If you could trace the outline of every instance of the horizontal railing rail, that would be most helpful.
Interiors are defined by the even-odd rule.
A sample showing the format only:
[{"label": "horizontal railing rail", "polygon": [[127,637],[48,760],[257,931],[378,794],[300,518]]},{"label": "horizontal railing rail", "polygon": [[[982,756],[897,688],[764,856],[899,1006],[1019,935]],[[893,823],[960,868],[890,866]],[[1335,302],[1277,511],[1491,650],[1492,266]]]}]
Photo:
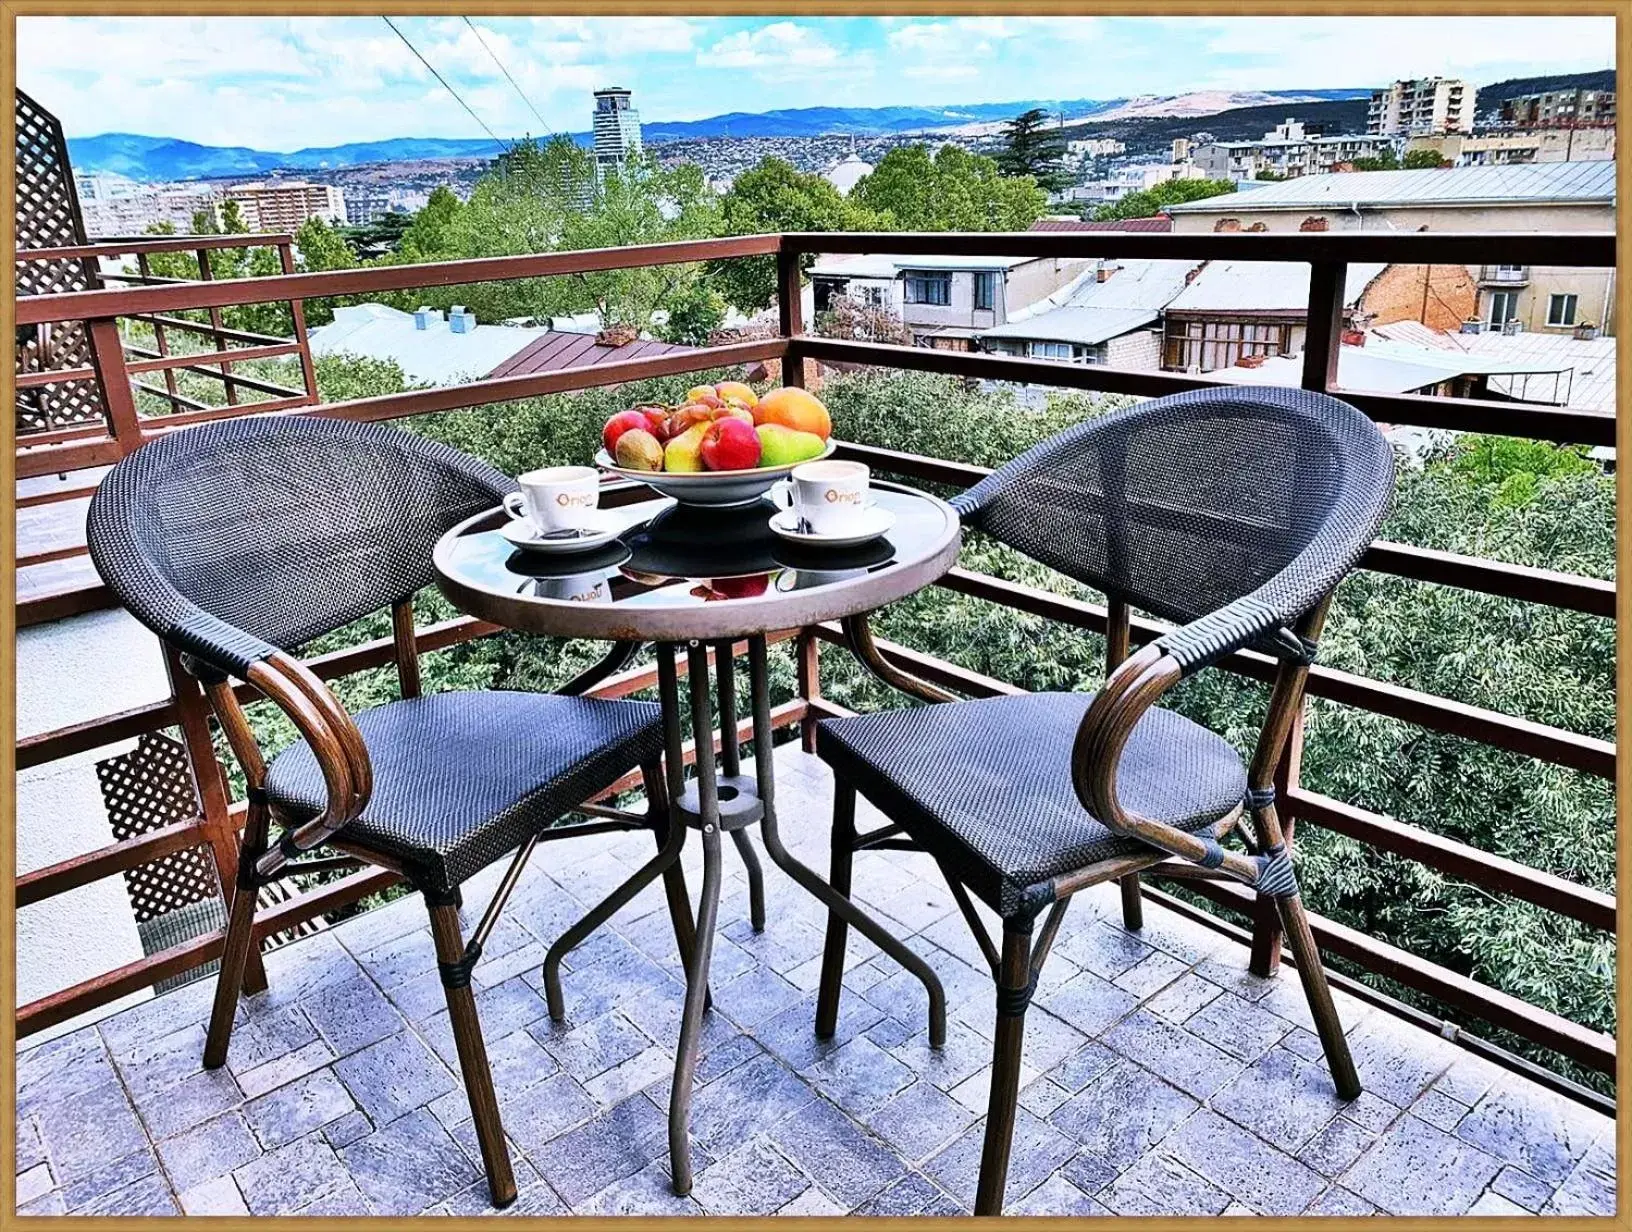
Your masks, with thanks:
[{"label": "horizontal railing rail", "polygon": [[120,237],[94,237],[87,244],[16,250],[16,261],[23,262],[95,258],[145,254],[193,252],[255,247],[274,247],[294,243],[292,233],[229,233],[225,234],[155,235]]},{"label": "horizontal railing rail", "polygon": [[[1150,396],[1213,384],[1206,375],[1148,372],[819,338],[806,334],[797,295],[801,259],[810,252],[887,252],[1087,258],[1102,256],[1307,262],[1311,267],[1303,386],[1338,394],[1384,422],[1597,445],[1613,442],[1613,417],[1569,408],[1346,390],[1335,385],[1344,267],[1353,261],[1413,264],[1520,262],[1533,266],[1613,266],[1611,235],[1022,233],[976,234],[827,233],[757,236],[575,252],[79,292],[20,301],[18,324],[85,321],[97,346],[93,373],[119,393],[135,375],[265,355],[288,340],[221,327],[221,309],[275,300],[362,294],[698,261],[776,255],[782,309],[779,336],[718,347],[322,405],[247,404],[142,419],[128,397],[116,397],[108,440],[69,432],[18,453],[19,476],[108,465],[141,441],[205,419],[264,413],[389,420],[764,361],[781,361],[787,383],[802,384],[807,361],[927,371],[971,378]],[[1283,768],[1286,813],[1453,877],[1608,932],[1616,925],[1615,897],[1407,823],[1307,791]],[[1603,777],[1614,775],[1616,750],[1610,742],[1317,664],[1310,677],[1310,695]],[[1328,920],[1318,920],[1315,933],[1342,958],[1596,1069],[1613,1066],[1614,1040]],[[1362,567],[1408,579],[1606,617],[1615,612],[1614,582],[1383,541],[1369,550]],[[206,738],[200,736],[201,699],[179,684],[175,696],[147,706],[18,740],[18,769],[24,770],[141,734],[180,725],[197,769],[220,776]],[[20,879],[20,896],[30,905],[188,845],[220,844],[238,815],[206,791],[201,818],[35,870]],[[212,959],[221,939],[208,935],[22,1009],[19,1028],[27,1033]],[[1092,632],[1105,630],[1104,607],[965,569],[954,569],[940,587]],[[238,347],[215,353],[128,358],[117,343],[120,317],[203,332]],[[968,464],[846,443],[840,452],[898,477],[965,488],[990,472]],[[937,684],[972,695],[1019,691],[1013,686],[904,647],[885,646],[886,656]],[[800,638],[800,697],[778,712],[779,726],[842,711],[821,697],[815,640],[835,640],[837,630],[817,629]],[[367,873],[305,895],[280,908],[278,928],[351,902],[386,883]],[[391,643],[384,639],[315,659],[313,670],[330,679],[392,662]],[[425,653],[498,632],[493,626],[462,617],[419,630],[418,645]],[[1249,893],[1214,893],[1222,907],[1251,917],[1258,947],[1274,933]],[[57,616],[111,601],[103,594],[54,596],[37,610]],[[1224,665],[1253,679],[1267,679],[1273,666],[1265,656],[1242,651]],[[1141,618],[1132,625],[1136,642],[1158,636],[1165,625]],[[202,308],[215,315],[210,326],[168,314]],[[607,499],[623,502],[632,494],[612,486]]]}]

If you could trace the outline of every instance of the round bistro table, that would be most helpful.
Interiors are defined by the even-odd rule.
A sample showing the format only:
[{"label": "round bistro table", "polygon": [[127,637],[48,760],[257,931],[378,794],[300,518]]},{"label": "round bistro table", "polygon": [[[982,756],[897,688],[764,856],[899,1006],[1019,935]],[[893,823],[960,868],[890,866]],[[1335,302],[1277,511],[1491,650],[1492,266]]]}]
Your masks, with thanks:
[{"label": "round bistro table", "polygon": [[[654,643],[665,736],[665,783],[646,785],[654,816],[666,811],[658,854],[551,946],[544,968],[551,1017],[564,1016],[558,971],[562,958],[659,875],[664,881],[688,982],[670,1104],[669,1131],[674,1189],[684,1195],[692,1186],[688,1124],[721,883],[721,834],[730,834],[748,869],[753,928],[764,928],[763,880],[747,829],[757,824],[767,853],[792,879],[914,973],[929,991],[931,1044],[944,1040],[946,999],[936,976],[923,960],[851,903],[847,886],[833,887],[788,852],[777,830],[766,634],[844,619],[853,649],[881,675],[885,669],[861,616],[933,583],[955,563],[961,539],[957,513],[942,500],[900,485],[874,483],[874,501],[896,517],[887,536],[853,548],[812,547],[783,541],[767,525],[777,507],[767,500],[725,509],[670,505],[602,547],[567,555],[518,551],[498,532],[508,519],[502,508],[476,515],[450,530],[434,549],[438,585],[455,605],[479,619],[528,633],[613,641],[614,652],[563,691],[580,691],[633,661],[643,644]],[[754,775],[741,773],[733,645],[747,639]],[[694,922],[678,859],[688,829],[698,830],[703,846],[703,881]],[[710,653],[723,742],[717,761],[711,736]],[[689,705],[682,707],[675,656],[686,653]],[[696,777],[684,777],[685,730],[694,736]]]}]

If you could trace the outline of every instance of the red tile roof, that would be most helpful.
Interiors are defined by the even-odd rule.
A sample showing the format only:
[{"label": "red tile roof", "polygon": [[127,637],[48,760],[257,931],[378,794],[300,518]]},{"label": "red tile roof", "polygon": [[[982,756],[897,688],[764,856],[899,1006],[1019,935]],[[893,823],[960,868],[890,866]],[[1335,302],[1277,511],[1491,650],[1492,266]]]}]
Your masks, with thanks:
[{"label": "red tile roof", "polygon": [[1172,220],[1164,215],[1155,217],[1097,221],[1063,218],[1043,218],[1034,222],[1029,229],[1033,231],[1062,232],[1088,232],[1109,231],[1132,232],[1171,232]]},{"label": "red tile roof", "polygon": [[551,371],[572,367],[596,366],[694,349],[652,340],[638,340],[619,347],[597,346],[594,335],[550,330],[488,373],[489,377],[513,376]]}]

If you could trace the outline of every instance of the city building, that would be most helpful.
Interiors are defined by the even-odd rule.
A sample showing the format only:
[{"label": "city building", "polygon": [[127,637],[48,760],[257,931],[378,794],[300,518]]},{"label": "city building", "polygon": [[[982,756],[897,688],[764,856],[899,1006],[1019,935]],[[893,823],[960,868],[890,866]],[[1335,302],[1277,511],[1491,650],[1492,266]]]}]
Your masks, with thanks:
[{"label": "city building", "polygon": [[371,183],[346,187],[342,192],[346,223],[356,226],[366,225],[390,212],[393,207],[393,191],[383,184]]},{"label": "city building", "polygon": [[127,177],[107,172],[86,172],[75,170],[73,174],[75,189],[82,206],[87,202],[108,200],[133,194],[142,190],[138,182]]},{"label": "city building", "polygon": [[1430,149],[1455,166],[1482,166],[1556,162],[1612,160],[1616,157],[1616,129],[1612,123],[1607,125],[1534,128],[1522,131],[1499,130],[1476,133],[1413,137],[1408,140],[1405,150]]},{"label": "city building", "polygon": [[974,337],[1006,321],[1010,310],[1041,301],[1074,280],[1092,262],[1051,258],[997,257],[953,257],[881,254],[820,257],[810,271],[814,313],[826,312],[834,296],[843,295],[897,314],[910,331],[915,345],[954,350],[972,350]]},{"label": "city building", "polygon": [[292,232],[314,216],[333,223],[346,222],[347,212],[344,196],[337,186],[302,181],[274,180],[236,185],[226,190],[227,199],[237,202],[246,226],[255,232]]},{"label": "city building", "polygon": [[854,137],[852,137],[851,148],[846,156],[828,167],[821,172],[822,177],[842,194],[847,195],[862,178],[872,172],[873,165],[860,157],[856,149]]},{"label": "city building", "polygon": [[1139,165],[1121,167],[1105,178],[1086,181],[1067,189],[1058,199],[1098,205],[1115,203],[1131,193],[1148,190],[1163,182],[1176,179],[1205,178],[1205,173],[1196,163],[1179,163]]},{"label": "city building", "polygon": [[1098,158],[1115,156],[1123,154],[1126,148],[1122,141],[1112,138],[1094,138],[1090,139],[1069,140],[1066,144],[1067,157],[1082,162]]},{"label": "city building", "polygon": [[[1615,164],[1612,160],[1571,162],[1354,173],[1308,177],[1260,186],[1247,195],[1235,194],[1169,206],[1175,232],[1218,231],[1443,231],[1452,232],[1615,231]],[[1611,335],[1615,329],[1614,269],[1477,265],[1465,267],[1481,289],[1471,316],[1485,324],[1534,331],[1565,331],[1587,322]]]},{"label": "city building", "polygon": [[222,191],[218,186],[197,184],[164,184],[154,186],[134,185],[131,191],[81,198],[81,213],[88,236],[126,236],[144,233],[155,224],[167,224],[182,234],[193,232],[195,215],[204,212],[216,213],[223,199]]},{"label": "city building", "polygon": [[620,87],[607,87],[594,92],[593,130],[594,154],[598,176],[606,170],[621,168],[631,153],[638,154],[643,149],[639,113],[633,108],[631,91]]},{"label": "city building", "polygon": [[1334,172],[1359,159],[1399,152],[1400,138],[1371,134],[1322,136],[1308,134],[1300,121],[1290,117],[1258,140],[1212,142],[1190,150],[1192,161],[1206,178],[1234,180],[1239,183],[1255,180],[1262,174],[1278,180]]},{"label": "city building", "polygon": [[1501,122],[1505,125],[1545,128],[1565,128],[1581,126],[1613,125],[1616,120],[1616,94],[1614,90],[1594,90],[1577,88],[1518,96],[1503,101],[1500,113]]},{"label": "city building", "polygon": [[1161,361],[1161,312],[1180,294],[1199,263],[1185,260],[1127,260],[1101,259],[1059,291],[1037,303],[1015,310],[1005,323],[978,334],[979,348],[993,353],[1133,369],[1157,370]]},{"label": "city building", "polygon": [[1390,86],[1373,92],[1368,113],[1368,134],[1386,136],[1409,136],[1451,132],[1468,132],[1472,130],[1475,111],[1476,90],[1459,79],[1433,77],[1420,79],[1396,81]]}]

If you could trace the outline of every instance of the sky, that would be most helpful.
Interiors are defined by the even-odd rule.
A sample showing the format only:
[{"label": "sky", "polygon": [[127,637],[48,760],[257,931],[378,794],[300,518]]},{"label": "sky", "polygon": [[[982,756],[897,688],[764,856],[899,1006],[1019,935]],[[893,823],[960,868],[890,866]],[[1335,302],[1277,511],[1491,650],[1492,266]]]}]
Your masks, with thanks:
[{"label": "sky", "polygon": [[[818,106],[949,105],[1029,99],[1113,98],[1205,90],[1373,87],[1401,77],[1446,74],[1480,84],[1512,77],[1613,67],[1612,17],[840,17],[653,17],[398,17],[392,21],[490,129],[505,137],[589,128],[590,91],[612,83],[631,88],[644,120],[688,120],[730,112]],[[279,151],[406,136],[482,137],[482,130],[381,18],[19,17],[18,84],[59,116],[69,137],[125,132]]]}]

